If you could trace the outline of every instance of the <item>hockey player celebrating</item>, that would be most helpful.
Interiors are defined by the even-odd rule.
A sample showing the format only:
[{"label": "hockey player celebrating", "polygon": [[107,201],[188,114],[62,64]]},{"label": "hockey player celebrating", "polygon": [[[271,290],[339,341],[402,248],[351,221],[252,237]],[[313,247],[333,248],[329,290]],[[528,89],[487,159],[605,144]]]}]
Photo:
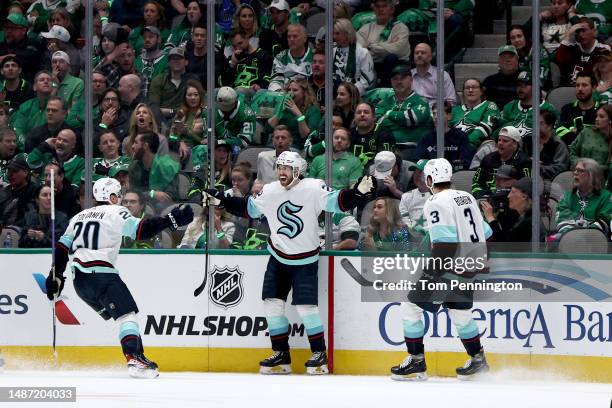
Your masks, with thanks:
[{"label": "hockey player celebrating", "polygon": [[260,362],[260,372],[264,374],[287,374],[291,372],[289,346],[288,320],[284,312],[287,296],[292,289],[292,302],[306,327],[312,355],[305,365],[308,374],[328,374],[324,329],[318,307],[318,254],[320,250],[318,232],[318,217],[321,212],[344,212],[366,201],[375,190],[375,181],[369,176],[363,176],[352,189],[334,190],[328,187],[320,180],[302,177],[306,172],[307,162],[296,152],[284,151],[276,160],[277,181],[265,185],[257,197],[227,197],[219,191],[212,189],[206,191],[205,199],[214,204],[221,202],[228,211],[238,216],[254,218],[266,217],[270,226],[271,235],[268,241],[268,250],[271,255],[265,272],[262,293],[273,355]]},{"label": "hockey player celebrating", "polygon": [[[423,309],[435,314],[443,303],[446,307],[462,342],[470,358],[464,366],[455,370],[459,379],[469,379],[489,369],[480,341],[478,328],[472,316],[472,291],[458,290],[437,292],[422,290],[421,281],[441,283],[451,286],[448,277],[459,279],[458,275],[467,277],[479,270],[459,273],[459,269],[441,267],[441,263],[434,263],[425,267],[416,289],[409,292],[408,298],[409,302],[403,304],[403,324],[405,341],[409,354],[402,363],[391,368],[392,378],[398,380],[427,379],[423,339],[424,334]],[[451,189],[452,166],[445,158],[429,160],[424,169],[425,184],[433,194],[425,204],[423,211],[427,221],[431,244],[431,258],[445,260],[450,258],[454,260],[467,252],[469,256],[482,256],[486,258],[486,240],[493,232],[483,219],[475,198],[467,192]]]},{"label": "hockey player celebrating", "polygon": [[55,251],[55,270],[52,270],[46,280],[47,297],[52,301],[61,294],[65,280],[63,273],[68,263],[73,274],[74,288],[79,297],[95,310],[105,320],[112,318],[119,323],[119,336],[123,352],[127,360],[128,372],[132,377],[145,378],[154,378],[158,376],[158,365],[145,357],[136,315],[138,308],[129,290],[120,277],[115,266],[123,235],[136,240],[145,240],[151,238],[166,228],[175,230],[180,226],[189,224],[193,218],[193,212],[190,206],[175,207],[167,216],[142,219],[132,216],[127,208],[121,206],[121,184],[113,178],[102,178],[95,182],[93,189],[96,206],[82,211],[72,218],[66,231],[57,244]]}]

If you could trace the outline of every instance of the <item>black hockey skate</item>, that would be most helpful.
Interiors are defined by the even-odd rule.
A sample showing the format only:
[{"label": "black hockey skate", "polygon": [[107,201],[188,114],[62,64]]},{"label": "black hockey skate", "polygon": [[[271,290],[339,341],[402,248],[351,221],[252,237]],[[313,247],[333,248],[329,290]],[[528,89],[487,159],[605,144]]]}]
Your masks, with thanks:
[{"label": "black hockey skate", "polygon": [[260,362],[260,374],[291,374],[291,359],[289,351],[275,351],[273,355],[261,361]]},{"label": "black hockey skate", "polygon": [[138,378],[155,378],[159,376],[158,367],[156,363],[149,360],[141,353],[137,354],[131,355],[126,356],[128,360],[128,372],[131,377]]},{"label": "black hockey skate", "polygon": [[471,380],[477,378],[481,374],[485,373],[489,371],[489,367],[486,360],[483,349],[481,349],[477,354],[471,357],[467,361],[464,366],[456,369],[458,379],[463,380]]},{"label": "black hockey skate", "polygon": [[399,365],[391,368],[391,379],[400,381],[411,380],[416,380],[421,381],[427,379],[426,369],[427,369],[423,354],[413,355],[408,355]]},{"label": "black hockey skate", "polygon": [[305,365],[306,369],[306,373],[312,375],[321,375],[328,374],[329,370],[327,365],[328,361],[327,355],[325,351],[321,351],[317,352],[313,352],[313,353],[309,360],[306,361]]}]

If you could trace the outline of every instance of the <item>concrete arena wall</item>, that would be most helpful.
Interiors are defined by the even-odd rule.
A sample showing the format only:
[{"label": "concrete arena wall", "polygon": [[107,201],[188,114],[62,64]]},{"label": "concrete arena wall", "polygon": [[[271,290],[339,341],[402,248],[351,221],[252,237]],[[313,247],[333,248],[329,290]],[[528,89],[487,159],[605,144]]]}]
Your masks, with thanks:
[{"label": "concrete arena wall", "polygon": [[[139,321],[147,354],[166,371],[224,371],[257,372],[259,360],[270,353],[261,294],[262,279],[268,257],[265,253],[218,251],[211,257],[209,279],[205,290],[197,299],[192,292],[203,280],[204,255],[197,251],[127,251],[119,257],[118,267],[140,308]],[[50,264],[50,254],[46,251],[5,251],[0,252],[0,270],[4,277],[0,292],[0,348],[9,368],[71,367],[96,366],[121,367],[125,361],[119,349],[117,323],[103,320],[78,298],[69,279],[57,305],[58,323],[57,331],[58,361],[53,361],[51,350],[52,330],[51,305],[41,289]],[[585,297],[584,301],[544,303],[476,303],[473,314],[481,330],[482,340],[492,367],[544,370],[561,376],[593,381],[612,382],[612,310],[610,298],[595,302]],[[386,375],[390,367],[405,357],[399,302],[361,302],[361,286],[343,269],[341,261],[347,257],[359,270],[360,259],[357,253],[332,252],[320,259],[319,304],[326,331],[326,338],[332,351],[334,373]],[[430,375],[454,375],[455,367],[462,365],[466,356],[445,311],[434,316],[426,314],[426,347]],[[294,369],[303,373],[303,363],[309,355],[307,338],[295,309],[289,305],[287,312],[291,327]],[[567,264],[589,271],[612,271],[612,257],[592,257],[583,259],[556,260],[552,267],[564,268]],[[537,265],[538,259],[497,258],[498,265]]]}]

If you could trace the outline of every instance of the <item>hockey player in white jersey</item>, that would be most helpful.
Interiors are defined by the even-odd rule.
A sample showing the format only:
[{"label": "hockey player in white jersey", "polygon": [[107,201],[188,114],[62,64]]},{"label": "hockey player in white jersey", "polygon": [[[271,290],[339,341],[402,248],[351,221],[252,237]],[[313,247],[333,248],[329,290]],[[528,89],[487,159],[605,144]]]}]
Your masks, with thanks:
[{"label": "hockey player in white jersey", "polygon": [[305,365],[308,374],[328,374],[323,324],[318,309],[318,280],[317,275],[320,244],[318,233],[318,217],[321,212],[345,212],[366,201],[376,189],[375,182],[370,176],[363,176],[352,189],[334,190],[326,186],[322,180],[302,177],[306,170],[306,162],[298,153],[286,151],[280,154],[276,161],[277,181],[265,185],[257,196],[248,198],[228,197],[216,190],[207,190],[205,199],[222,201],[227,210],[238,216],[254,218],[267,217],[271,233],[268,242],[268,250],[271,254],[264,277],[262,293],[273,353],[271,357],[260,362],[260,372],[264,374],[287,374],[291,372],[289,346],[289,323],[284,311],[288,294],[292,290],[292,303],[303,321],[308,337],[312,355]]},{"label": "hockey player in white jersey", "polygon": [[[481,258],[480,265],[486,265],[486,241],[492,234],[490,227],[483,219],[475,198],[467,192],[451,189],[452,166],[445,158],[429,160],[424,169],[425,182],[432,194],[425,204],[423,211],[427,221],[431,245],[431,258],[456,260],[461,257]],[[414,290],[409,291],[408,302],[402,304],[404,336],[409,355],[402,363],[391,368],[392,378],[397,380],[426,379],[426,368],[423,339],[424,334],[423,309],[435,314],[443,304],[446,307],[461,340],[470,357],[464,366],[455,370],[459,379],[469,379],[489,370],[480,341],[478,328],[472,316],[473,292],[464,290],[442,291],[423,290],[419,283]],[[420,281],[445,283],[450,287],[450,279],[461,276],[465,279],[469,276],[482,271],[482,267],[472,271],[464,271],[452,265],[442,267],[440,263],[433,263],[424,268]]]},{"label": "hockey player in white jersey", "polygon": [[175,231],[179,226],[189,224],[193,218],[193,212],[190,206],[175,207],[167,216],[142,219],[132,216],[127,208],[121,206],[121,184],[113,178],[102,178],[95,182],[92,190],[97,206],[81,211],[72,218],[64,234],[57,243],[55,253],[55,272],[51,271],[46,281],[47,298],[52,301],[61,294],[65,280],[63,274],[67,265],[71,269],[76,294],[106,320],[112,318],[119,323],[119,337],[123,353],[127,360],[129,374],[134,377],[154,378],[158,376],[158,365],[145,357],[137,319],[138,308],[128,288],[119,276],[119,272],[115,267],[123,235],[136,240],[150,239],[167,227]]}]

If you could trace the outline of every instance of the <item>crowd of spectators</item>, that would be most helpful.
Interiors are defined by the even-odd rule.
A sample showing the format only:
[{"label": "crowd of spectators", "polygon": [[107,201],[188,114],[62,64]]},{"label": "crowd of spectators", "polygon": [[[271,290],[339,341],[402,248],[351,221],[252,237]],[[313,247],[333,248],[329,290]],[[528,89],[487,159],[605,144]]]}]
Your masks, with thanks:
[{"label": "crowd of spectators", "polygon": [[[429,194],[421,175],[426,160],[438,156],[435,126],[437,115],[444,115],[444,153],[456,171],[474,171],[471,189],[493,229],[495,241],[531,241],[532,139],[540,141],[540,175],[546,187],[562,172],[573,171],[572,187],[558,194],[557,225],[594,225],[608,233],[612,206],[612,103],[611,5],[593,0],[555,0],[540,13],[541,39],[530,38],[533,21],[511,27],[505,43],[498,44],[499,73],[455,83],[452,63],[444,67],[443,83],[438,83],[437,68],[432,64],[436,51],[435,0],[342,0],[335,1],[332,56],[324,53],[325,28],[313,31],[307,22],[325,10],[326,2],[306,0],[226,0],[215,5],[215,29],[208,31],[205,3],[195,0],[25,0],[1,2],[0,14],[0,226],[17,228],[20,247],[46,247],[52,238],[49,229],[50,196],[55,194],[57,236],[83,204],[85,167],[90,165],[94,181],[102,177],[116,177],[124,189],[124,203],[135,216],[158,215],[179,202],[201,203],[201,192],[209,182],[209,148],[214,148],[215,183],[232,195],[258,194],[263,184],[275,181],[275,158],[286,149],[301,152],[309,163],[308,177],[326,178],[326,154],[332,155],[332,188],[349,188],[365,172],[379,179],[375,200],[352,214],[337,214],[333,219],[334,249],[409,250],[426,235],[422,207]],[[220,248],[263,249],[268,232],[266,220],[238,220],[216,207],[213,245]],[[473,0],[445,0],[446,62],[470,44],[474,5]],[[172,247],[202,248],[207,240],[206,208],[183,233],[173,237]],[[553,88],[551,64],[560,67],[560,85],[574,87],[576,100],[557,110],[547,97]],[[207,94],[214,93],[216,145],[208,146]],[[85,93],[93,94],[93,135],[85,135]],[[531,78],[534,40],[540,42],[540,77]],[[93,3],[94,33],[85,33],[85,4]],[[332,146],[325,145],[325,117],[332,118]],[[125,240],[124,247],[158,247],[158,238],[142,244]],[[86,163],[83,144],[91,142],[95,159]],[[207,62],[215,58],[214,83],[208,83]],[[325,107],[325,87],[333,88],[334,105]],[[532,99],[533,82],[538,80],[542,91],[539,101]],[[561,232],[543,227],[543,237],[556,240]],[[325,84],[325,65],[332,65],[333,83]],[[437,88],[443,88],[444,109],[436,105]],[[84,72],[86,58],[92,58],[93,73]],[[533,103],[540,104],[540,118],[533,118]],[[86,55],[85,41],[92,41],[93,55]],[[545,204],[552,195],[550,185],[542,194]],[[540,135],[532,134],[534,119],[539,121]],[[215,56],[208,55],[208,41],[214,41]],[[84,89],[86,76],[91,75],[92,89]],[[51,169],[55,175],[55,191],[50,191]]]}]

